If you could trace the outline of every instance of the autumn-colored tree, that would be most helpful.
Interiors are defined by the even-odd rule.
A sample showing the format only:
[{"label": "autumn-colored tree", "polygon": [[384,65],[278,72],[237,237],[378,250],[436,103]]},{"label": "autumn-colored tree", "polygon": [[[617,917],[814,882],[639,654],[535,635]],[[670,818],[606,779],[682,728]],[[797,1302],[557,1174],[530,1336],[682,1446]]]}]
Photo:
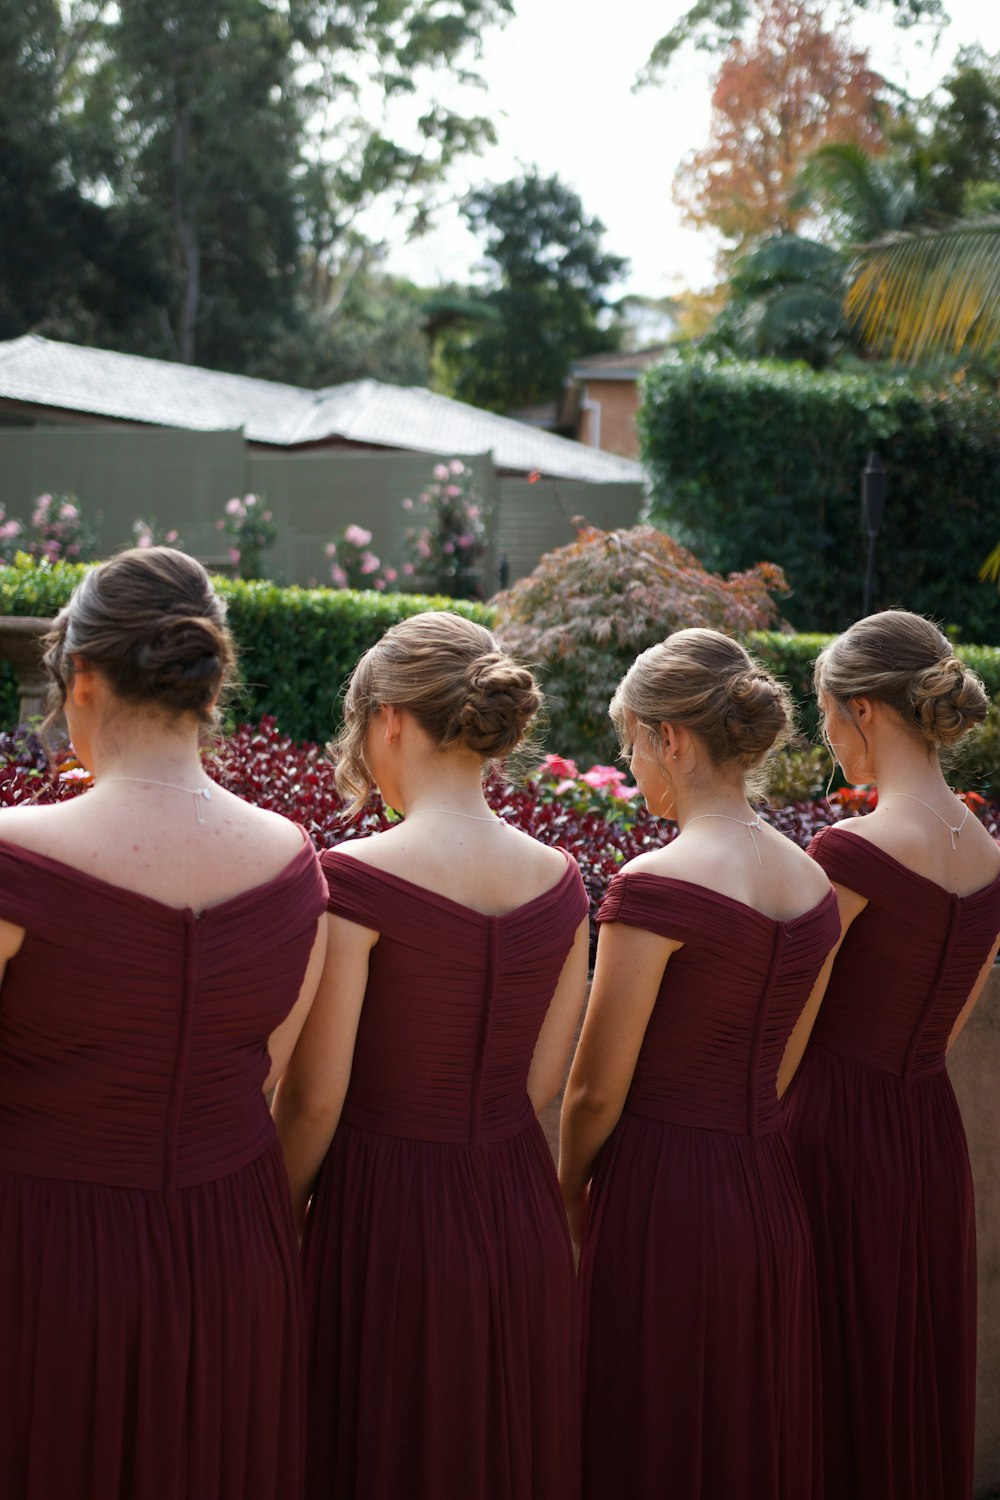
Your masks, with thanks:
[{"label": "autumn-colored tree", "polygon": [[616,739],[606,711],[615,687],[638,653],[680,627],[707,626],[737,635],[772,626],[779,616],[772,595],[788,592],[783,573],[774,564],[762,563],[727,578],[706,571],[691,552],[660,530],[647,525],[608,533],[585,525],[574,542],[542,557],[534,571],[494,599],[497,633],[511,652],[540,667],[550,719],[550,739],[563,754],[609,760],[616,754]]},{"label": "autumn-colored tree", "polygon": [[794,232],[808,210],[791,202],[796,176],[808,156],[820,146],[835,142],[854,142],[873,153],[885,148],[881,125],[884,116],[883,79],[868,66],[867,52],[854,46],[843,28],[827,30],[816,7],[801,0],[764,0],[755,34],[745,43],[737,40],[729,49],[715,85],[710,139],[706,147],[687,158],[674,177],[674,197],[691,224],[715,226],[736,250],[764,234]]}]

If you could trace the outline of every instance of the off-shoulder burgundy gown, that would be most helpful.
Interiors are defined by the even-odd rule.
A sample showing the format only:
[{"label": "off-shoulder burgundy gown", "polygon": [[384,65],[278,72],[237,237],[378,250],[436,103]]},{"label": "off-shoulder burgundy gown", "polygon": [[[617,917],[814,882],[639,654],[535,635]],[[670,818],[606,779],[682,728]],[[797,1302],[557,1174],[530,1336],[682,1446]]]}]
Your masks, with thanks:
[{"label": "off-shoulder burgundy gown", "polygon": [[598,920],[625,923],[684,942],[667,963],[621,1118],[598,1158],[591,1186],[581,1265],[584,1312],[584,1496],[595,1500],[812,1500],[820,1495],[818,1347],[813,1261],[806,1219],[776,1092],[776,1075],[786,1042],[840,929],[834,893],[797,919],[778,922],[733,899],[684,881],[627,870],[614,878]]},{"label": "off-shoulder burgundy gown", "polygon": [[302,1462],[301,1293],[287,1180],[262,1088],[269,1069],[266,1040],[294,1003],[326,898],[318,860],[307,843],[278,878],[196,915],[121,888],[43,855],[0,843],[0,917],[24,927],[26,936],[0,988],[0,1494],[13,1500],[292,1500],[300,1491]]},{"label": "off-shoulder burgundy gown", "polygon": [[317,1183],[304,1241],[310,1391],[307,1497],[322,1500],[579,1500],[579,1434],[574,1267],[565,1216],[549,1150],[526,1093],[527,1072],[539,1030],[588,900],[573,861],[551,891],[501,916],[488,916],[333,850],[321,856],[329,883],[329,911],[377,930],[344,1112]]},{"label": "off-shoulder burgundy gown", "polygon": [[961,899],[851,832],[832,826],[815,837],[809,849],[833,881],[867,898],[868,904],[847,930],[804,1061],[786,1097],[788,1123],[813,1232],[819,1289],[823,1369],[826,1500],[966,1500],[971,1493],[974,1451],[976,1269],[973,1194],[965,1135],[944,1060],[951,1029],[1000,930],[1000,879]]}]

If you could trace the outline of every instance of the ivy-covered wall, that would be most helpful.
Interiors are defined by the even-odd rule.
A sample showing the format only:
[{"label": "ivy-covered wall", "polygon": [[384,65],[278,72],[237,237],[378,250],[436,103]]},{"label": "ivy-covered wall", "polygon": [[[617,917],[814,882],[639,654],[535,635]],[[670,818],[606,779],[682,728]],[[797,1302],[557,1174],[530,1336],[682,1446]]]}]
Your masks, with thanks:
[{"label": "ivy-covered wall", "polygon": [[930,615],[971,641],[1000,643],[1000,599],[995,588],[977,580],[978,567],[1000,538],[1000,397],[970,390],[921,387],[904,375],[817,374],[803,367],[698,357],[658,366],[646,377],[639,419],[643,456],[652,480],[652,517],[694,550],[705,566],[726,573],[765,560],[780,564],[794,590],[781,609],[798,631],[840,631],[861,614],[866,548],[861,529],[860,483],[868,452],[876,449],[889,478],[886,512],[877,544],[872,609],[897,605]]}]

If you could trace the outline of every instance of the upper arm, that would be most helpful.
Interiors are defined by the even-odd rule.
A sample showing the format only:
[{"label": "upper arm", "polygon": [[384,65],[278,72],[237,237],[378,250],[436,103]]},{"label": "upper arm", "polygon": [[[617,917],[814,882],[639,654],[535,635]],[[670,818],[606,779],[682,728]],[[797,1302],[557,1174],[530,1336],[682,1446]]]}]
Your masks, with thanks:
[{"label": "upper arm", "polygon": [[536,1042],[528,1074],[527,1091],[536,1112],[552,1099],[562,1085],[570,1049],[582,1006],[586,984],[589,955],[589,917],[585,917],[578,926],[571,949],[565,961]]},{"label": "upper arm", "polygon": [[325,916],[319,918],[305,973],[296,1002],[282,1023],[271,1034],[268,1040],[270,1063],[269,1073],[264,1085],[264,1093],[270,1093],[283,1073],[314,1001],[323,968],[327,944],[327,920]]},{"label": "upper arm", "polygon": [[868,904],[868,899],[846,887],[833,883],[840,919],[840,936],[827,955],[807,1001],[789,1037],[777,1075],[777,1090],[779,1098],[785,1093],[801,1061],[818,1014],[835,960],[850,925]]},{"label": "upper arm", "polygon": [[370,954],[380,934],[342,916],[326,914],[326,952],[316,993],[280,1083],[279,1095],[285,1107],[312,1112],[327,1112],[338,1116],[349,1083],[356,1035],[367,985]]},{"label": "upper arm", "polygon": [[578,1101],[592,1110],[619,1114],[630,1086],[645,1032],[658,994],[668,959],[684,944],[637,927],[611,921],[601,926],[593,984],[580,1040],[572,1066],[569,1086]]},{"label": "upper arm", "polygon": [[1000,950],[1000,936],[999,934],[989,956],[981,969],[966,1001],[953,1026],[947,1043],[946,1052],[950,1052],[966,1023],[980,996],[988,976]]},{"label": "upper arm", "polygon": [[25,937],[25,929],[6,920],[0,920],[0,984],[2,984],[7,962],[18,953]]}]

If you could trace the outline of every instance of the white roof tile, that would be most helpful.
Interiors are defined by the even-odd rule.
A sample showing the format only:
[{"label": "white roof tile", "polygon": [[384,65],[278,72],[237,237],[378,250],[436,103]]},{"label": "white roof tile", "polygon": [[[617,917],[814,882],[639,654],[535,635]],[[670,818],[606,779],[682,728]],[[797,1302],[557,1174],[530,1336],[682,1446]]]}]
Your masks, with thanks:
[{"label": "white roof tile", "polygon": [[242,429],[249,441],[288,447],[336,438],[356,443],[441,454],[492,453],[498,468],[594,482],[642,482],[641,465],[417,387],[403,388],[365,379],[317,391],[185,365],[68,344],[29,335],[0,344],[0,399],[122,420],[199,430]]}]

